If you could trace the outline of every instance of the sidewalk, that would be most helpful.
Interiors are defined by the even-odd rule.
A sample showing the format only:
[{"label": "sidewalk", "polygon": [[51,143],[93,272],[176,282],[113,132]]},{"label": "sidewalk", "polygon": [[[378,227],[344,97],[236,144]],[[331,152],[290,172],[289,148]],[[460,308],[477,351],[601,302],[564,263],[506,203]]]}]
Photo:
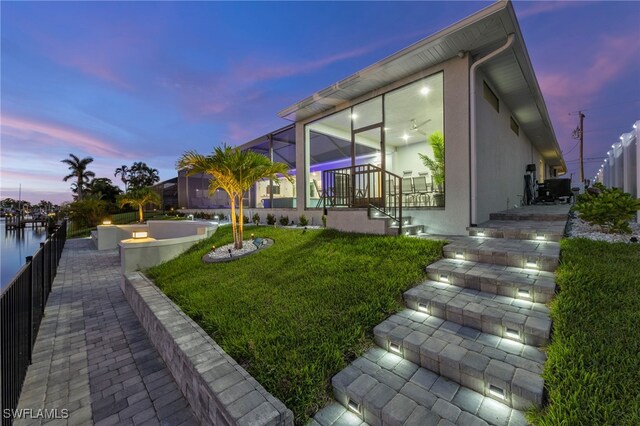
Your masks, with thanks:
[{"label": "sidewalk", "polygon": [[69,413],[66,419],[34,419],[16,420],[15,425],[141,425],[198,425],[189,406],[120,290],[120,272],[118,250],[97,251],[89,239],[67,240],[34,349],[32,363],[28,371],[17,409],[31,409],[34,416],[39,409],[57,410],[58,417],[64,417],[64,409]]}]

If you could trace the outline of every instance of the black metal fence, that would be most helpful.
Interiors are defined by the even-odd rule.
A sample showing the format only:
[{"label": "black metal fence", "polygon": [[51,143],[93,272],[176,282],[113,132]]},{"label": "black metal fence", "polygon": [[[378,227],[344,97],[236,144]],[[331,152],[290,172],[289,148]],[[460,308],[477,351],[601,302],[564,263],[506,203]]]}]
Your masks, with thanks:
[{"label": "black metal fence", "polygon": [[12,424],[12,416],[5,416],[6,412],[16,408],[29,364],[31,363],[32,352],[40,324],[44,315],[44,311],[65,243],[67,232],[66,221],[54,231],[35,254],[26,258],[26,263],[18,272],[10,284],[0,292],[0,392],[0,416],[2,426]]}]

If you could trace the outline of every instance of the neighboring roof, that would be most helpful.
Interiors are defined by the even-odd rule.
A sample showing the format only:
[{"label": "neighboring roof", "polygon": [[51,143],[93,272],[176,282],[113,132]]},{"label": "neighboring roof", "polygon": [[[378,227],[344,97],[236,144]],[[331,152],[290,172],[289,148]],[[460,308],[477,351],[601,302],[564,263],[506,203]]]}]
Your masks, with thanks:
[{"label": "neighboring roof", "polygon": [[279,112],[280,117],[293,121],[299,121],[322,112],[330,111],[335,107],[454,57],[461,51],[469,53],[475,61],[505,43],[509,34],[516,34],[513,46],[506,52],[487,62],[480,67],[512,112],[520,127],[539,150],[549,165],[567,170],[554,132],[512,5],[510,1],[498,1],[492,5],[346,78]]}]

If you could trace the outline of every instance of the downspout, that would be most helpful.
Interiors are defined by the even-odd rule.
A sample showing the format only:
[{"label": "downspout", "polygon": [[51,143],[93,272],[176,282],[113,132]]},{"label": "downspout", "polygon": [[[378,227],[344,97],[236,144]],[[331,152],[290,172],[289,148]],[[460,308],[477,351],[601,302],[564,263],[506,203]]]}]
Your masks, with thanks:
[{"label": "downspout", "polygon": [[471,192],[471,204],[470,206],[471,226],[477,226],[477,154],[476,131],[477,116],[476,109],[476,71],[479,66],[496,57],[512,46],[515,36],[510,33],[505,44],[472,64],[470,71],[470,93],[471,97],[470,104],[470,170]]}]

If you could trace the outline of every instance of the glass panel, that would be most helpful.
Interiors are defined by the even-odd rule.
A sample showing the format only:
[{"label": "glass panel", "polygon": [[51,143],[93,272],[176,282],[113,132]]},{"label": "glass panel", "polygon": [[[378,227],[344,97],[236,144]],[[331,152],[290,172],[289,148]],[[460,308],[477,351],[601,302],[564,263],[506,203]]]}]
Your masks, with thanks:
[{"label": "glass panel", "polygon": [[321,207],[322,183],[322,171],[351,166],[351,125],[350,110],[344,110],[309,124],[305,126],[305,161],[306,183],[306,206],[310,208]]},{"label": "glass panel", "polygon": [[[265,206],[264,199],[267,198],[267,206],[269,198],[268,192],[269,180],[260,180],[245,194],[244,200],[245,204],[245,208],[262,208]],[[270,140],[265,136],[263,141],[247,149],[254,152],[255,152],[271,159],[270,148]]]},{"label": "glass panel", "polygon": [[296,208],[296,181],[295,177],[296,173],[295,133],[295,128],[291,127],[281,132],[273,134],[273,161],[283,163],[287,165],[290,173],[294,178],[293,183],[284,178],[273,182],[272,193],[272,208]]},{"label": "glass panel", "polygon": [[355,133],[354,137],[355,145],[355,165],[371,164],[382,168],[381,159],[381,128],[375,128],[366,131]]},{"label": "glass panel", "polygon": [[382,122],[382,96],[375,97],[376,98],[354,106],[352,116],[354,130],[374,124],[378,124]]},{"label": "glass panel", "polygon": [[444,206],[444,163],[443,108],[443,74],[439,73],[385,94],[385,135],[386,169],[404,178],[403,183],[404,205],[411,207]]}]

